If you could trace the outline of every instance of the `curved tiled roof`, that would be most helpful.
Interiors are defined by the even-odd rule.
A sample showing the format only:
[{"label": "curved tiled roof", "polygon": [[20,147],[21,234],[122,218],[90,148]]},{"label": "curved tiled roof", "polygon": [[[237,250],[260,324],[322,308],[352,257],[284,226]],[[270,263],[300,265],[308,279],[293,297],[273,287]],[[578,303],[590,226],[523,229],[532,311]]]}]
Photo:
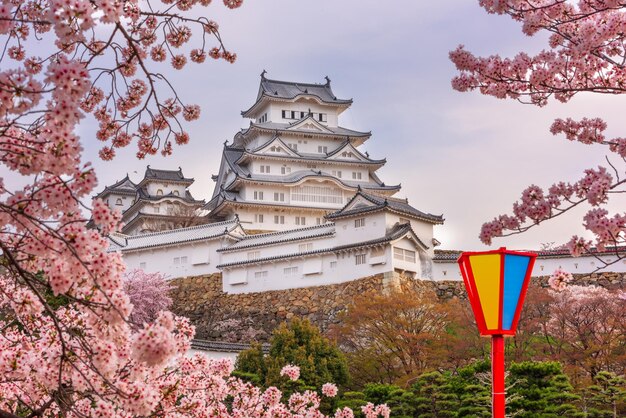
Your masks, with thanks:
[{"label": "curved tiled roof", "polygon": [[[283,155],[279,154],[275,155],[269,154],[263,154],[262,157],[277,158],[293,160],[297,160],[300,159],[308,161],[321,161],[333,164],[339,163],[360,164],[383,165],[386,163],[386,159],[375,160],[363,154],[347,141],[346,141],[336,149],[328,153],[320,154],[311,154],[299,152],[288,147],[288,146],[279,136],[275,135],[263,144],[251,150],[242,149],[242,155],[255,155],[272,143],[277,141],[293,155]],[[353,152],[363,159],[362,161],[357,161],[349,159],[336,159],[328,160],[328,157],[333,156],[337,154],[348,147]]]},{"label": "curved tiled roof", "polygon": [[110,186],[105,186],[104,190],[96,195],[96,197],[101,197],[107,194],[112,193],[120,194],[133,195],[136,193],[137,184],[131,181],[127,173],[124,178]]},{"label": "curved tiled roof", "polygon": [[[568,258],[572,256],[568,249],[564,248],[558,248],[560,249],[542,250],[537,251],[533,250],[529,250],[537,254],[538,258],[542,259],[557,258]],[[621,254],[626,254],[626,246],[620,246],[616,247],[610,247],[606,248],[602,251],[597,250],[596,248],[592,248],[588,254],[582,254],[581,257],[609,256]],[[455,261],[459,258],[463,251],[459,250],[435,250],[435,254],[433,260],[437,262],[450,262]]]},{"label": "curved tiled roof", "polygon": [[375,239],[336,246],[323,249],[279,255],[249,260],[244,260],[221,264],[216,267],[220,269],[245,265],[269,262],[281,259],[287,259],[312,255],[319,255],[327,253],[332,253],[360,247],[368,247],[383,244],[400,238],[407,234],[411,233],[424,248],[428,248],[416,235],[409,224],[396,224],[393,228],[382,237]]},{"label": "curved tiled roof", "polygon": [[342,105],[351,105],[352,99],[340,99],[335,96],[330,85],[330,79],[326,77],[326,84],[292,82],[266,79],[264,70],[261,76],[259,91],[255,103],[248,109],[240,113],[245,116],[265,97],[287,100],[292,100],[298,97],[303,96],[315,97],[322,102],[327,104]]},{"label": "curved tiled roof", "polygon": [[[326,216],[327,219],[336,219],[350,216],[354,216],[373,211],[386,209],[433,223],[443,223],[444,219],[441,215],[434,215],[420,211],[410,205],[406,199],[387,198],[367,193],[360,189],[350,201],[340,210]],[[359,196],[372,203],[372,205],[360,204],[352,208],[346,210]]]},{"label": "curved tiled roof", "polygon": [[201,225],[184,228],[132,236],[122,237],[118,234],[113,241],[115,245],[110,247],[108,251],[117,251],[115,250],[127,251],[183,243],[219,237],[227,234],[240,226],[238,219],[235,219],[227,221]]},{"label": "curved tiled roof", "polygon": [[301,129],[288,129],[291,127],[307,119],[307,116],[293,123],[283,123],[271,122],[257,123],[251,122],[250,127],[240,132],[240,134],[245,136],[250,130],[257,129],[272,131],[301,133],[308,134],[332,136],[345,137],[371,137],[371,132],[361,132],[338,126],[336,127],[324,126],[329,132],[320,132]]},{"label": "curved tiled roof", "polygon": [[138,186],[140,186],[151,180],[167,181],[171,182],[188,183],[190,184],[194,182],[193,178],[185,178],[180,167],[178,170],[171,170],[153,169],[148,165],[145,172],[144,177]]},{"label": "curved tiled roof", "polygon": [[252,235],[246,236],[237,242],[227,247],[221,248],[216,251],[220,252],[226,252],[253,247],[258,247],[300,240],[317,238],[334,235],[335,229],[333,222],[328,224],[318,225],[297,229]]}]

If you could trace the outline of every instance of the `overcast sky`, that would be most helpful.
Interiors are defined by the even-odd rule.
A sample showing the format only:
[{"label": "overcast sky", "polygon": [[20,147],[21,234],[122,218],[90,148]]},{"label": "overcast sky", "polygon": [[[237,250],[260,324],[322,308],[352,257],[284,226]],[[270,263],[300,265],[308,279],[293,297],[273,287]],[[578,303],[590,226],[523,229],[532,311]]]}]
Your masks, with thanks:
[{"label": "overcast sky", "polygon": [[[212,174],[217,173],[223,142],[250,123],[239,115],[255,101],[261,70],[268,70],[267,78],[307,82],[324,82],[324,76],[329,75],[336,96],[355,100],[351,108],[340,116],[341,126],[374,133],[361,148],[375,158],[387,158],[387,165],[377,172],[386,184],[403,184],[398,197],[406,197],[417,209],[445,216],[445,225],[436,227],[435,235],[446,249],[485,249],[477,237],[483,222],[509,210],[525,186],[534,183],[545,187],[559,180],[578,179],[585,168],[603,163],[604,154],[584,145],[574,144],[550,134],[548,128],[555,117],[603,116],[609,122],[609,132],[618,135],[625,102],[621,97],[580,96],[567,105],[554,104],[542,109],[472,93],[457,93],[449,87],[455,72],[447,53],[461,43],[475,53],[511,56],[522,50],[536,52],[544,46],[545,37],[526,38],[508,17],[488,15],[474,0],[418,1],[322,0],[310,1],[276,0],[245,0],[243,7],[231,11],[215,0],[205,14],[218,22],[225,44],[239,56],[235,64],[209,61],[202,65],[190,64],[181,72],[171,71],[171,79],[184,101],[202,105],[202,118],[189,126],[192,141],[184,147],[175,147],[172,157],[155,156],[136,161],[134,145],[122,150],[112,162],[100,162],[96,157],[100,144],[94,138],[93,124],[87,122],[80,128],[88,160],[94,161],[99,179],[98,191],[129,173],[134,180],[140,179],[147,164],[160,168],[183,168],[185,175],[197,179],[191,190],[195,197],[208,200],[213,190]],[[547,242],[561,243],[582,230],[579,213],[526,234],[496,241],[493,245],[535,249]]]}]

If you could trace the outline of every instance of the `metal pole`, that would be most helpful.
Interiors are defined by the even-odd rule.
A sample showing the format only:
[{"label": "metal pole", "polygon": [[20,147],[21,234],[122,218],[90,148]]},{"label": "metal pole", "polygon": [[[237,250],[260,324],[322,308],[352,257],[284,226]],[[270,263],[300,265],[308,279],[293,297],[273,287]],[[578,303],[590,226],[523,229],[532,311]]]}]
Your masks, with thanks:
[{"label": "metal pole", "polygon": [[492,335],[492,414],[493,418],[505,418],[505,350],[504,337],[501,335]]}]

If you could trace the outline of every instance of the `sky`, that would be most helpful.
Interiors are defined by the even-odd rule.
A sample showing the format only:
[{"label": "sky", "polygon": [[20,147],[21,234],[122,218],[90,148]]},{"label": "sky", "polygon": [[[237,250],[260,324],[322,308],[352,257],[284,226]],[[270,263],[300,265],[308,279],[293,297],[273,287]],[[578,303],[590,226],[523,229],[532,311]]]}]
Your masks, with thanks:
[{"label": "sky", "polygon": [[[128,174],[139,181],[148,164],[154,168],[175,169],[182,166],[185,175],[196,179],[190,190],[196,198],[209,200],[214,186],[210,175],[217,174],[223,142],[250,123],[239,115],[255,101],[261,72],[266,69],[269,79],[322,83],[329,75],[336,96],[355,100],[351,108],[340,116],[340,126],[362,131],[372,131],[372,136],[360,149],[374,158],[387,158],[387,165],[377,172],[384,183],[403,185],[396,197],[405,197],[419,210],[445,216],[445,224],[434,229],[443,249],[485,250],[478,237],[482,223],[509,211],[523,189],[531,183],[546,187],[560,180],[578,180],[586,168],[605,163],[602,151],[550,135],[549,126],[555,117],[604,117],[609,124],[608,134],[618,134],[626,97],[579,96],[567,104],[554,104],[540,108],[472,93],[459,93],[451,89],[450,81],[456,73],[447,53],[461,43],[476,54],[511,56],[520,51],[535,53],[545,46],[546,36],[525,37],[519,24],[504,16],[489,15],[473,0],[452,0],[428,2],[409,0],[388,2],[364,0],[245,0],[242,8],[230,10],[217,0],[202,13],[220,24],[220,33],[228,49],[238,53],[236,64],[209,60],[202,65],[188,64],[182,72],[162,67],[184,102],[202,106],[201,120],[187,125],[191,138],[189,145],[175,147],[172,157],[153,156],[136,161],[134,145],[120,151],[111,162],[98,161],[97,152],[101,145],[95,138],[95,124],[87,119],[80,129],[87,160],[93,161],[99,180],[98,191]],[[585,213],[584,208],[526,233],[494,241],[493,247],[537,249],[543,244],[566,242],[571,235],[583,233],[580,218]]]}]

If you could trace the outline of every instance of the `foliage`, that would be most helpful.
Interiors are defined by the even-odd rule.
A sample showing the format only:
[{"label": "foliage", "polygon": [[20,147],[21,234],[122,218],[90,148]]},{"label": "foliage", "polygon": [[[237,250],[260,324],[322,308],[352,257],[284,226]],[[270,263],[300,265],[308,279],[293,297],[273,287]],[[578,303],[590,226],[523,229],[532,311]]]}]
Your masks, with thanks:
[{"label": "foliage", "polygon": [[[159,67],[167,59],[175,70],[184,68],[188,60],[201,64],[208,56],[233,62],[236,56],[224,48],[218,32],[218,24],[189,9],[210,4],[210,0],[122,0],[29,0],[0,2],[0,34],[4,43],[0,57],[0,161],[2,171],[21,178],[0,182],[0,250],[2,256],[0,274],[0,377],[0,417],[13,418],[18,416],[47,417],[198,417],[323,416],[319,411],[321,398],[316,392],[293,393],[284,404],[281,391],[273,387],[262,390],[231,376],[232,366],[228,361],[213,361],[201,356],[186,357],[195,330],[187,320],[162,311],[141,329],[132,329],[132,303],[123,288],[121,254],[108,251],[108,235],[119,230],[120,212],[112,212],[101,199],[93,199],[90,209],[81,202],[89,199],[98,181],[90,164],[83,161],[79,122],[88,115],[98,121],[97,139],[105,143],[98,156],[106,161],[113,158],[117,149],[136,141],[138,159],[161,152],[164,156],[172,153],[173,143],[184,144],[190,139],[182,123],[199,119],[200,107],[184,103]],[[388,415],[387,407],[364,404],[363,413],[367,416]],[[237,8],[243,0],[223,0],[229,8]],[[185,50],[191,39],[198,40],[196,49]],[[336,417],[350,417],[351,411],[338,411]],[[89,215],[97,229],[86,227]]]},{"label": "foliage", "polygon": [[[270,340],[269,355],[264,355],[260,344],[256,344],[239,354],[236,365],[236,371],[256,375],[265,387],[276,386],[289,392],[297,389],[310,388],[320,390],[323,384],[330,381],[342,385],[348,382],[348,371],[345,357],[331,341],[321,335],[320,331],[307,320],[302,320],[295,318],[288,324],[284,323],[275,329]],[[299,367],[300,371],[299,379],[293,383],[281,376],[281,370],[285,364],[292,364]]]},{"label": "foliage", "polygon": [[133,306],[133,309],[129,317],[129,321],[136,326],[140,326],[154,321],[160,312],[169,310],[172,304],[172,300],[168,293],[172,288],[161,273],[147,273],[142,270],[133,270],[125,275],[123,284],[124,290],[128,295]]},{"label": "foliage", "polygon": [[587,412],[589,416],[600,417],[605,416],[615,418],[626,415],[626,379],[613,373],[601,371],[593,378],[594,384],[587,387],[583,390],[583,395],[590,406]]},{"label": "foliage", "polygon": [[431,372],[420,375],[411,388],[415,395],[416,411],[419,416],[424,418],[447,417],[456,417],[460,406],[460,401],[458,395],[453,392],[454,385],[450,381],[450,375],[437,372]]},{"label": "foliage", "polygon": [[351,375],[356,386],[362,385],[368,382],[393,383],[402,383],[445,361],[447,340],[455,336],[445,333],[452,322],[453,316],[449,308],[440,302],[432,291],[424,289],[406,291],[396,291],[387,295],[376,293],[366,294],[356,298],[346,313],[342,316],[341,321],[330,333],[345,353],[349,361]]},{"label": "foliage", "polygon": [[507,406],[511,412],[515,412],[520,417],[576,417],[583,416],[577,409],[574,403],[580,398],[572,393],[573,389],[558,362],[523,362],[511,364],[508,369],[508,395],[510,399]]},{"label": "foliage", "polygon": [[[521,2],[517,0],[482,0],[481,5],[490,13],[506,15],[523,24],[522,31],[530,36],[540,33],[549,34],[549,48],[533,56],[522,52],[511,58],[502,58],[496,55],[485,58],[475,56],[461,46],[449,54],[460,73],[452,82],[453,88],[460,91],[478,90],[482,93],[502,99],[508,98],[539,106],[545,106],[551,98],[565,103],[579,93],[622,94],[626,91],[626,74],[624,70],[626,33],[621,29],[626,19],[626,6],[616,1],[593,0],[576,2],[556,0],[534,0]],[[591,250],[592,245],[599,249],[626,243],[626,213],[610,215],[604,207],[609,201],[612,194],[625,192],[624,163],[626,159],[626,137],[606,138],[606,124],[601,118],[584,118],[578,121],[569,118],[555,120],[550,129],[552,135],[563,134],[568,140],[602,147],[611,155],[612,163],[607,157],[608,167],[588,168],[579,180],[572,182],[556,182],[547,191],[533,184],[523,191],[520,201],[514,203],[512,215],[501,215],[483,225],[480,235],[482,241],[489,246],[494,237],[504,236],[525,231],[539,224],[569,211],[585,201],[592,207],[583,218],[583,226],[594,236],[594,242],[574,235],[567,246],[574,257]],[[616,252],[610,261],[600,260],[600,266],[619,262],[623,256]]]}]

